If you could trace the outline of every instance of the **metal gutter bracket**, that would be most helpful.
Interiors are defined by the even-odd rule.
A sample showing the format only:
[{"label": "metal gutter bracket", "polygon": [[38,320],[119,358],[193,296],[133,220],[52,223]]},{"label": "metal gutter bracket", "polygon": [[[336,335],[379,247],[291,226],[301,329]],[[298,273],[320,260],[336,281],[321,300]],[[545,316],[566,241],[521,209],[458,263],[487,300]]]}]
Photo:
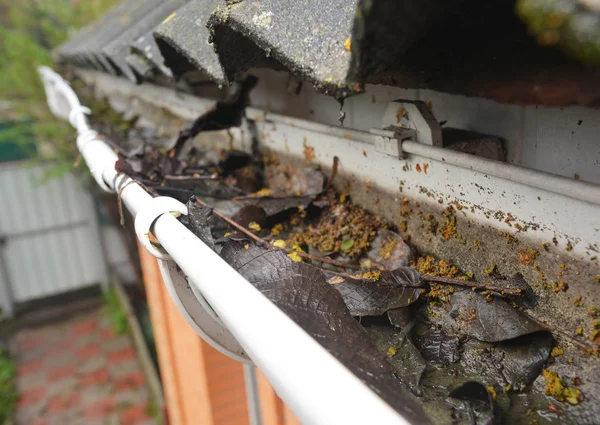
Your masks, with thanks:
[{"label": "metal gutter bracket", "polygon": [[382,129],[375,128],[370,129],[370,133],[375,135],[375,146],[378,151],[393,156],[401,158],[405,156],[402,151],[402,143],[405,141],[412,141],[432,146],[443,147],[441,126],[434,116],[428,104],[422,101],[412,101],[400,99],[389,103],[382,119]]},{"label": "metal gutter bracket", "polygon": [[402,143],[405,141],[414,141],[416,137],[416,130],[395,126],[390,126],[384,129],[371,128],[369,132],[375,136],[375,147],[377,151],[392,156],[400,158],[406,157],[402,150]]}]

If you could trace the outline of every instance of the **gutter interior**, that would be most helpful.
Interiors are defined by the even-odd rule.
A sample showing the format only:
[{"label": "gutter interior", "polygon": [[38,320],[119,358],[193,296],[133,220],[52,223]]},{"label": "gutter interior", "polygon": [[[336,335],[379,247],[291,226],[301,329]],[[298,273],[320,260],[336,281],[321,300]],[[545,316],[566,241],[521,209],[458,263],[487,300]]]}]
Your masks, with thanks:
[{"label": "gutter interior", "polygon": [[[580,388],[586,399],[574,408],[544,395],[545,381],[540,375],[534,383],[535,396],[524,396],[515,391],[497,394],[497,404],[508,414],[506,423],[593,423],[600,413],[597,401],[600,378],[597,356],[581,349],[581,344],[592,344],[595,327],[592,307],[600,304],[596,280],[600,270],[597,255],[600,231],[593,223],[600,214],[600,207],[497,181],[484,175],[469,174],[414,156],[405,161],[388,157],[359,142],[297,130],[292,126],[256,121],[230,132],[234,139],[221,132],[218,137],[201,135],[195,141],[197,147],[223,147],[225,143],[249,150],[255,136],[261,151],[274,153],[283,161],[299,167],[317,167],[327,175],[334,155],[339,156],[341,165],[336,187],[341,192],[347,191],[354,201],[399,226],[405,226],[411,243],[420,253],[451,261],[465,273],[471,272],[477,281],[484,281],[491,265],[504,277],[521,272],[538,297],[538,306],[528,311],[534,318],[555,327],[553,334],[565,354],[551,359],[553,368],[561,377],[582,378]],[[576,174],[586,181],[600,184],[599,162],[600,146],[595,138],[600,122],[599,111],[580,107],[561,108],[503,105],[492,101],[421,90],[404,90],[382,86],[368,86],[365,94],[351,98],[344,105],[347,127],[364,131],[377,126],[388,101],[401,97],[431,101],[436,119],[448,121],[448,126],[498,136],[504,140],[508,162],[571,177]],[[158,127],[157,140],[168,141],[193,114],[183,117],[172,112],[178,108],[165,99],[168,89],[158,90],[154,96],[139,96],[148,86],[133,89],[125,83],[118,85],[109,77],[86,71],[78,73],[87,83],[95,85],[95,94],[107,98],[121,110],[140,117],[137,123]],[[298,95],[287,92],[287,74],[259,70],[260,83],[252,95],[252,105],[281,114],[333,125],[338,124],[340,107],[334,100],[304,87]],[[363,322],[384,353],[398,332],[376,319]],[[457,381],[450,377],[452,368],[430,368],[422,384],[434,381],[439,385],[455,386]],[[447,221],[449,206],[456,221],[455,233],[448,239],[432,227],[432,221],[442,224]],[[435,406],[424,403],[434,423],[444,423]],[[524,264],[520,252],[537,252],[534,264]],[[402,367],[396,359],[409,359],[410,353],[400,352],[390,360],[395,367]],[[568,283],[568,291],[555,293],[552,289],[560,281]],[[430,163],[429,174],[417,171],[416,164]],[[304,152],[307,146],[314,149],[314,159],[308,162]],[[551,403],[559,406],[560,416],[548,407]],[[447,175],[462,176],[462,181],[448,179]],[[581,295],[584,306],[575,306],[577,300]]]}]

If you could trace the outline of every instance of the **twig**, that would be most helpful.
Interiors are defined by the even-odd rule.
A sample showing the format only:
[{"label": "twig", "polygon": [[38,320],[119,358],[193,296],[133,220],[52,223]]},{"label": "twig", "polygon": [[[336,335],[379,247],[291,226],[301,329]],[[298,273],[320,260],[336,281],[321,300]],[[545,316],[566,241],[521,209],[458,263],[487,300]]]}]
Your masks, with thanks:
[{"label": "twig", "polygon": [[183,176],[169,175],[165,175],[163,180],[184,181],[205,180],[210,180],[215,181],[220,179],[218,177],[208,176]]},{"label": "twig", "polygon": [[522,291],[519,289],[515,289],[503,287],[500,287],[483,283],[476,282],[437,276],[427,275],[421,275],[422,279],[429,281],[446,284],[480,289],[487,290],[495,292],[504,293],[512,295],[521,295]]},{"label": "twig", "polygon": [[327,183],[323,191],[327,191],[332,184],[336,177],[338,173],[339,162],[339,158],[336,156],[334,156],[333,161],[332,171]]},{"label": "twig", "polygon": [[[279,248],[288,253],[296,253],[298,256],[316,261],[333,265],[342,268],[360,270],[360,266],[340,262],[326,258],[317,257],[303,252],[299,252],[288,249]],[[213,209],[213,214],[220,218],[246,235],[258,243],[272,247],[268,242],[256,235],[246,228],[223,214]],[[210,207],[208,204],[196,198],[196,203],[205,207]]]}]

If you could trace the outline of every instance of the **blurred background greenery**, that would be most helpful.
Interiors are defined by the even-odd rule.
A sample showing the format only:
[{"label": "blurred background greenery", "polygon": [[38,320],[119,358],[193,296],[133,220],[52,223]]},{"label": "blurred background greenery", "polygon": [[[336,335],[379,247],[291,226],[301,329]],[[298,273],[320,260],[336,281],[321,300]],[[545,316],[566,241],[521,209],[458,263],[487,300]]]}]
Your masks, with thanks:
[{"label": "blurred background greenery", "polygon": [[37,67],[41,65],[52,65],[52,50],[61,44],[77,29],[96,19],[120,0],[0,0],[0,148],[4,155],[14,155],[15,149],[25,152],[27,156],[50,157],[57,161],[57,166],[52,169],[52,173],[59,175],[71,169],[77,156],[73,131],[69,124],[53,117],[47,107],[44,90],[37,73]]}]

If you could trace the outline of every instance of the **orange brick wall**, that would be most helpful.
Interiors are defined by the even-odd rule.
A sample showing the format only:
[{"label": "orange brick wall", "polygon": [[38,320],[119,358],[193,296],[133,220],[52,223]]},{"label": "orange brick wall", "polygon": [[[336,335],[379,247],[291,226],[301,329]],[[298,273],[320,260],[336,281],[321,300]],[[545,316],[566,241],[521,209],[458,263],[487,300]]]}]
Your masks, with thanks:
[{"label": "orange brick wall", "polygon": [[[243,365],[222,354],[199,338],[181,315],[169,295],[163,283],[156,259],[139,246],[141,264],[155,338],[169,425],[250,425],[243,369]],[[300,423],[277,395],[265,377],[258,371],[257,376],[258,392],[262,425],[299,425]]]}]

